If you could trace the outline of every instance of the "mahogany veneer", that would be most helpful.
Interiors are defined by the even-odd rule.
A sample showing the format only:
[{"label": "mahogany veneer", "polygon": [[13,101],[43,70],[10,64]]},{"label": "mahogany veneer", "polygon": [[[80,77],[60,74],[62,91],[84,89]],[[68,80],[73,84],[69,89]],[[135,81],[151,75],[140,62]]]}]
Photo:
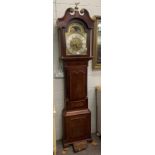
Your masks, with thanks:
[{"label": "mahogany veneer", "polygon": [[[92,31],[94,26],[94,22],[90,17],[88,11],[84,9],[82,11],[78,11],[76,7],[73,15],[72,13],[73,9],[70,8],[66,10],[64,17],[60,18],[58,18],[57,23],[59,35],[59,40],[60,44],[59,45],[61,53],[60,58],[63,62],[64,72],[65,78],[64,82],[65,92],[65,96],[64,103],[65,101],[64,109],[62,114],[63,120],[63,143],[64,147],[66,147],[70,144],[72,144],[76,142],[86,140],[91,141],[91,113],[89,109],[88,108],[87,85],[87,73],[88,61],[93,58],[92,57],[91,52],[92,54]],[[83,25],[84,28],[87,33],[87,54],[85,55],[67,55],[66,52],[66,42],[65,33],[69,24],[70,24],[74,22],[78,22]]]}]

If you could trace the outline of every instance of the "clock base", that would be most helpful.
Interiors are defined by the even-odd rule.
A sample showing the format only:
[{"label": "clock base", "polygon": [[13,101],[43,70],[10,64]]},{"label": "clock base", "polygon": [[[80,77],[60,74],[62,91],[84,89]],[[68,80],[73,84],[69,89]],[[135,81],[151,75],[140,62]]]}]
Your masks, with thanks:
[{"label": "clock base", "polygon": [[74,144],[74,143],[82,141],[89,141],[89,143],[92,139],[91,138],[91,114],[88,108],[83,110],[71,111],[63,111],[63,126],[64,130],[63,135],[63,145],[64,147],[68,147],[68,145]]}]

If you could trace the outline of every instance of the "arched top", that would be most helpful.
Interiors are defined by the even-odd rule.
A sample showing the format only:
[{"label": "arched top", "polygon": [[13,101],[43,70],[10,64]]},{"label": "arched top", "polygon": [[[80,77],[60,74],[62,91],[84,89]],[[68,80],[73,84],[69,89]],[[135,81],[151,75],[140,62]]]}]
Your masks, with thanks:
[{"label": "arched top", "polygon": [[77,10],[79,9],[68,8],[65,13],[63,17],[62,18],[58,18],[57,20],[57,24],[58,28],[66,28],[68,24],[69,23],[74,19],[80,20],[86,24],[89,29],[92,29],[94,26],[94,20],[90,17],[89,12],[85,9]]},{"label": "arched top", "polygon": [[74,24],[76,23],[71,23],[68,27],[68,32],[71,33],[77,32],[80,33],[84,33],[85,30],[84,29],[81,24],[78,23]]}]

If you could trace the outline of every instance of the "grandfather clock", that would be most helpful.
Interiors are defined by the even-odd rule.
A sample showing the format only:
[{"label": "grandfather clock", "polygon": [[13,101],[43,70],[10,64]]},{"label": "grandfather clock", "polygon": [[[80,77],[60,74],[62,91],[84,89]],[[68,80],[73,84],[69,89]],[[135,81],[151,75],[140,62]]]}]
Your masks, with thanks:
[{"label": "grandfather clock", "polygon": [[89,15],[88,11],[85,9],[79,10],[76,3],[76,8],[68,8],[65,13],[63,17],[57,19],[57,23],[59,39],[60,54],[60,58],[63,62],[64,73],[65,77],[64,83],[65,91],[65,98],[64,100],[65,104],[62,115],[63,119],[63,144],[66,148],[68,145],[83,141],[91,141],[91,113],[88,108],[87,85],[87,71],[88,61],[93,58],[91,54],[92,52],[92,46],[93,38],[92,31],[94,27],[94,22]]}]

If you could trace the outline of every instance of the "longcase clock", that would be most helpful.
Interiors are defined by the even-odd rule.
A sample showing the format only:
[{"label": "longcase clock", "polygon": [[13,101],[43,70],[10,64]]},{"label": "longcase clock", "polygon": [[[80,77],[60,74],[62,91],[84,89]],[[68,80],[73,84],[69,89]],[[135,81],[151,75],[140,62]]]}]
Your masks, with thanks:
[{"label": "longcase clock", "polygon": [[65,77],[64,83],[65,93],[64,103],[65,102],[63,111],[62,115],[63,119],[63,142],[64,148],[71,144],[82,141],[91,141],[91,113],[88,108],[87,85],[87,71],[88,61],[93,58],[91,54],[92,52],[92,46],[93,38],[92,33],[94,26],[94,22],[92,18],[90,18],[88,11],[85,9],[79,10],[77,6],[74,8],[68,8],[65,13],[63,17],[57,19],[57,23],[59,39],[60,54],[60,58],[63,62],[64,73]]}]

